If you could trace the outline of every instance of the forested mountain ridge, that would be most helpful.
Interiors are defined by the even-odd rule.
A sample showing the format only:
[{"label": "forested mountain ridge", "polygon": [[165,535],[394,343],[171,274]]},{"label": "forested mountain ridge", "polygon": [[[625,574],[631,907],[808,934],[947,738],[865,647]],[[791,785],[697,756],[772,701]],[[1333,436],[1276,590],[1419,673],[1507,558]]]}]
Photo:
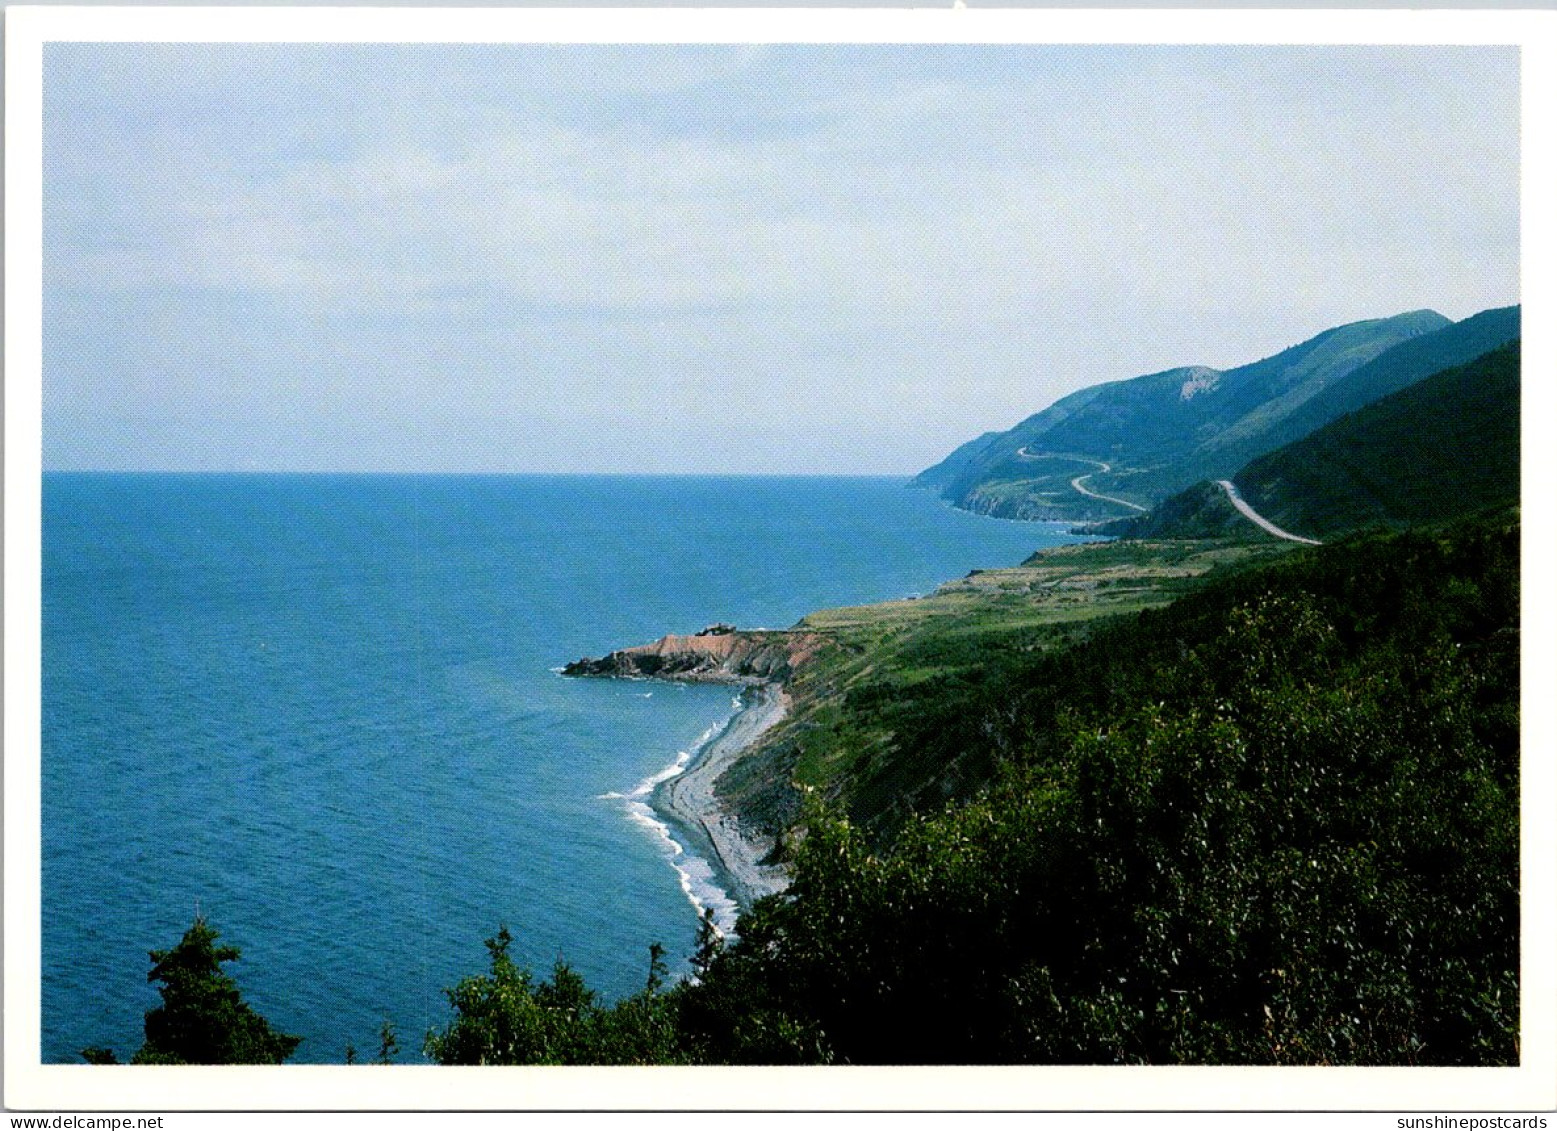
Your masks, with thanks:
[{"label": "forested mountain ridge", "polygon": [[1287,528],[1319,537],[1372,525],[1421,525],[1490,507],[1518,504],[1520,489],[1520,345],[1515,341],[1463,366],[1441,372],[1349,414],[1300,441],[1254,460],[1234,477],[1241,492],[1262,515]]},{"label": "forested mountain ridge", "polygon": [[1255,446],[1227,442],[1220,446],[1248,461],[1308,435],[1326,424],[1447,369],[1467,363],[1521,337],[1521,306],[1515,306],[1487,310],[1428,334],[1403,342],[1319,393],[1266,432]]},{"label": "forested mountain ridge", "polygon": [[1487,311],[1456,323],[1428,310],[1337,327],[1261,361],[1225,371],[1193,366],[1081,389],[1004,432],[990,432],[962,446],[914,480],[963,508],[1010,517],[1045,517],[1092,521],[1126,516],[1132,507],[1143,510],[1200,479],[1230,476],[1251,459],[1298,438],[1349,411],[1451,365],[1463,363],[1519,335],[1519,307]]},{"label": "forested mountain ridge", "polygon": [[[1520,489],[1520,344],[1516,339],[1466,364],[1441,371],[1337,419],[1308,436],[1255,459],[1232,476],[1238,491],[1259,514],[1282,528],[1321,539],[1371,526],[1401,527],[1439,522],[1488,508],[1518,505]],[[1206,481],[1164,501],[1149,514],[1108,524],[1103,530],[1122,537],[1197,538],[1212,536],[1263,537],[1233,511],[1222,490]]]}]

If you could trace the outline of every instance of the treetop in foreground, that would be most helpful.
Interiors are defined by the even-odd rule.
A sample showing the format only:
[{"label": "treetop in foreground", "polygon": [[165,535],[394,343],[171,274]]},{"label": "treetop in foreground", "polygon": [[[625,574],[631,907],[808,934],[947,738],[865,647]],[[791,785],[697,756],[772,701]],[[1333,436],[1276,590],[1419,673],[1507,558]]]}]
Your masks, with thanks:
[{"label": "treetop in foreground", "polygon": [[[221,964],[238,960],[241,952],[237,947],[216,945],[219,934],[199,915],[176,946],[168,950],[151,950],[148,982],[160,982],[161,1005],[145,1013],[145,1042],[132,1058],[131,1064],[200,1065],[281,1064],[292,1055],[303,1038],[275,1031],[266,1019],[244,1002],[236,982],[221,970]],[[115,1063],[112,1051],[95,1047],[82,1051],[89,1063]]]}]

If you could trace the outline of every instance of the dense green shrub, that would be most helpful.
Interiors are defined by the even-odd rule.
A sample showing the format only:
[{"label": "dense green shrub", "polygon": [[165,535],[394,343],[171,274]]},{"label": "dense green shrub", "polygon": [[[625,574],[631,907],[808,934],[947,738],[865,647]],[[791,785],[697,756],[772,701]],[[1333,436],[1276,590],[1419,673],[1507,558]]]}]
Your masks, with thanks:
[{"label": "dense green shrub", "polygon": [[538,982],[508,954],[513,938],[506,926],[485,943],[490,955],[490,974],[468,977],[446,993],[456,1016],[446,1027],[428,1033],[423,1050],[433,1062],[446,1065],[548,1065],[673,1063],[679,1059],[673,1014],[663,988],[666,969],[660,946],[651,947],[649,976],[644,990],[610,1007],[603,1007],[578,973],[559,959],[550,978]]},{"label": "dense green shrub", "polygon": [[[741,1061],[1500,1064],[1517,1062],[1518,868],[1517,790],[1518,528],[1492,526],[1453,536],[1413,535],[1357,542],[1214,585],[1192,598],[1096,635],[1089,643],[954,689],[959,705],[1000,695],[1025,752],[981,798],[911,825],[886,849],[843,822],[813,816],[790,894],[760,905],[680,1006],[684,1029],[704,1057]],[[902,717],[942,728],[933,705],[903,705]],[[963,743],[992,742],[988,728],[964,728]]]}]

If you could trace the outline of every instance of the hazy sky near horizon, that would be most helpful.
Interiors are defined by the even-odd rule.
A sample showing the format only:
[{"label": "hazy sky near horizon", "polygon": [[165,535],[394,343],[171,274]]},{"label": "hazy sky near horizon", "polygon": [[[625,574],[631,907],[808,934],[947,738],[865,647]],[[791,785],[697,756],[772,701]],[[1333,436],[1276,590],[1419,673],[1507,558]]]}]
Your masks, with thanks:
[{"label": "hazy sky near horizon", "polygon": [[911,473],[983,430],[1006,428],[1074,389],[1183,364],[1233,366],[1265,356],[1336,324],[1429,306],[1455,319],[1518,300],[1518,52],[1511,48],[1375,48],[260,45],[48,44],[44,78],[44,466],[57,469]]}]

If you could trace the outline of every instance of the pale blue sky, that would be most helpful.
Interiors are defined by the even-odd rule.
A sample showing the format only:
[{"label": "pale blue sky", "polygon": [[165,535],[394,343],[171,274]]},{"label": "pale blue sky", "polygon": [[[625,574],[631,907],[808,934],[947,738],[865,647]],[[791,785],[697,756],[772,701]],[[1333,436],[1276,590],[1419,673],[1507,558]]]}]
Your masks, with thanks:
[{"label": "pale blue sky", "polygon": [[1182,364],[1240,365],[1342,322],[1430,306],[1453,318],[1518,301],[1518,56],[1512,48],[1361,48],[180,46],[51,44],[45,49],[45,466],[57,468],[912,473],[978,432],[1008,426],[1074,388]]}]

